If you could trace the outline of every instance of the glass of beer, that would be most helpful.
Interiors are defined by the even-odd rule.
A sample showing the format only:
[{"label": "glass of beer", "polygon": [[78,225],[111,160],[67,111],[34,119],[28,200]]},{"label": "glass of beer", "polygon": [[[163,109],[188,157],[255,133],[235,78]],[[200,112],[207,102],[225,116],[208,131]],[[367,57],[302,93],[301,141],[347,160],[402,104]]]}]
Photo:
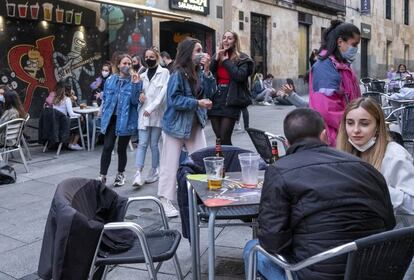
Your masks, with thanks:
[{"label": "glass of beer", "polygon": [[207,157],[203,159],[205,167],[207,178],[208,185],[208,189],[212,190],[216,190],[221,188],[222,184],[222,177],[224,165],[224,158],[222,157]]}]

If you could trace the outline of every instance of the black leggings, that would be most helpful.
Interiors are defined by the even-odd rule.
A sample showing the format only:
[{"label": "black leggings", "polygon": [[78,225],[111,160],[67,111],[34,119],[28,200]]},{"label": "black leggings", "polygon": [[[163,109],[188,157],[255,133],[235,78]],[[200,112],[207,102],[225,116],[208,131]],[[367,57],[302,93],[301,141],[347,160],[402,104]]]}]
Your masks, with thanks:
[{"label": "black leggings", "polygon": [[[109,123],[108,127],[104,136],[104,145],[101,157],[100,168],[100,175],[107,175],[108,169],[110,165],[111,161],[112,152],[114,148],[117,136],[115,132],[116,128],[116,117],[117,116],[113,115]],[[118,173],[124,173],[127,162],[127,149],[131,136],[119,136],[118,143],[117,154],[118,152]]]},{"label": "black leggings", "polygon": [[210,118],[213,130],[216,136],[216,138],[220,138],[221,140],[221,144],[224,145],[232,145],[231,138],[234,127],[236,120],[236,119],[224,117],[215,116],[211,116]]},{"label": "black leggings", "polygon": [[241,109],[242,111],[243,121],[244,127],[245,129],[249,128],[249,113],[247,107],[243,107],[245,108]]}]

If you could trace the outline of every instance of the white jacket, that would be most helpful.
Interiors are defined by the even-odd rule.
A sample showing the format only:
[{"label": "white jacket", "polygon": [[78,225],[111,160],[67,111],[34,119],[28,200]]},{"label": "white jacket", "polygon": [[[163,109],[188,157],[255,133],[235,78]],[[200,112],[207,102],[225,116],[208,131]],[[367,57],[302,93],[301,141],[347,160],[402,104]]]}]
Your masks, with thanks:
[{"label": "white jacket", "polygon": [[[165,109],[166,97],[167,86],[169,77],[169,70],[158,65],[156,72],[150,81],[147,75],[147,70],[143,73],[140,76],[143,82],[143,91],[146,97],[146,101],[139,106],[138,113],[138,129],[142,129],[145,130],[147,126],[158,127],[162,127],[162,120]],[[143,113],[146,111],[151,114],[149,117],[145,117]]]},{"label": "white jacket", "polygon": [[389,142],[381,165],[381,172],[387,183],[395,213],[397,217],[397,225],[398,223],[398,215],[411,215],[409,224],[414,226],[414,170],[413,159],[409,152],[403,147],[395,142]]}]

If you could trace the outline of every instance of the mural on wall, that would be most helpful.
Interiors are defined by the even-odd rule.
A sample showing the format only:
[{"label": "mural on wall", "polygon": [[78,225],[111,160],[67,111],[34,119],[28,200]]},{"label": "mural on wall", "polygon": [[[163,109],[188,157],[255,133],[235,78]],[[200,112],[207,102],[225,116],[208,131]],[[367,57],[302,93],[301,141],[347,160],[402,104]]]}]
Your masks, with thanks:
[{"label": "mural on wall", "polygon": [[[9,9],[3,10],[7,14],[0,18],[0,69],[0,84],[7,84],[18,92],[22,99],[26,110],[31,114],[32,118],[37,118],[42,110],[44,101],[50,92],[54,90],[57,82],[61,80],[69,80],[79,100],[89,99],[90,92],[89,85],[93,80],[102,62],[101,58],[107,56],[106,51],[101,49],[99,42],[105,38],[105,33],[99,32],[95,25],[95,16],[94,12],[67,2],[55,1],[54,4],[41,1],[26,1],[23,5],[17,0],[7,0]],[[23,20],[18,12],[22,5],[27,6],[29,10]],[[90,22],[83,21],[82,15],[89,15]],[[17,9],[13,15],[11,8]],[[45,20],[41,21],[35,21],[36,18]],[[91,26],[79,24],[93,24]],[[72,24],[66,24],[67,20]]]},{"label": "mural on wall", "polygon": [[141,15],[138,10],[124,8],[108,5],[102,5],[101,13],[102,18],[107,22],[109,39],[108,40],[108,46],[111,57],[116,54],[125,52],[132,55],[137,54],[142,55],[145,49],[152,45],[152,24],[151,17]]}]

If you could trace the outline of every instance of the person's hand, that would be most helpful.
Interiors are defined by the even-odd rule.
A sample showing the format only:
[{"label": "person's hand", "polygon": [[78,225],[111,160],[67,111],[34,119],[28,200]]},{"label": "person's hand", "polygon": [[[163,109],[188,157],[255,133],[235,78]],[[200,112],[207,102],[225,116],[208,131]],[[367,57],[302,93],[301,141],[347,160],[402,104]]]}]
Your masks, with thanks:
[{"label": "person's hand", "polygon": [[226,52],[226,49],[223,48],[219,46],[217,51],[216,54],[216,60],[221,61],[222,59],[223,54]]},{"label": "person's hand", "polygon": [[213,108],[212,107],[212,101],[208,99],[200,99],[202,100],[198,100],[198,106],[202,108],[209,109]]},{"label": "person's hand", "polygon": [[222,62],[228,59],[229,59],[229,54],[227,50],[226,50],[222,56],[222,61],[221,59]]},{"label": "person's hand", "polygon": [[211,61],[211,58],[206,52],[204,56],[201,60],[200,63],[204,66],[204,70],[205,72],[209,72],[209,69]]},{"label": "person's hand", "polygon": [[286,95],[291,95],[294,90],[293,86],[289,84],[286,84],[282,86],[281,89],[285,94]]},{"label": "person's hand", "polygon": [[96,100],[97,99],[101,99],[101,92],[96,92],[95,95]]},{"label": "person's hand", "polygon": [[146,97],[144,93],[141,93],[139,97],[139,101],[142,103],[145,103],[146,99]]},{"label": "person's hand", "polygon": [[150,115],[150,113],[146,111],[144,111],[143,116],[145,117],[149,117]]},{"label": "person's hand", "polygon": [[141,80],[139,74],[135,72],[135,74],[134,72],[131,76],[132,83],[137,83]]}]

